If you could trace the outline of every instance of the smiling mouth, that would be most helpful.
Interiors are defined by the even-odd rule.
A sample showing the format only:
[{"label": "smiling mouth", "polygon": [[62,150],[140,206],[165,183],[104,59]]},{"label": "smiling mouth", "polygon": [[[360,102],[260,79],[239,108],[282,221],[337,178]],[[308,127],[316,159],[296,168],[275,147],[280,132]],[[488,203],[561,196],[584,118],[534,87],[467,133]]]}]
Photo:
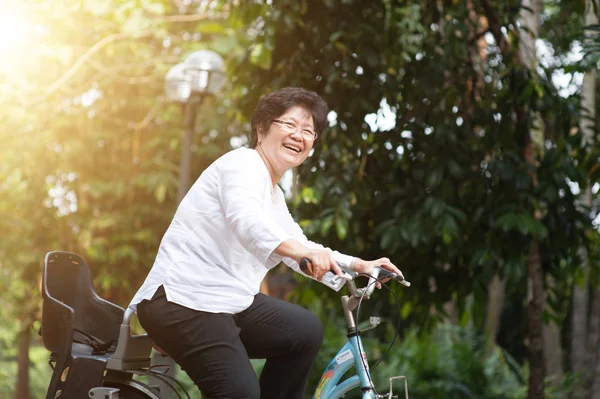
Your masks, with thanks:
[{"label": "smiling mouth", "polygon": [[300,153],[301,151],[302,150],[298,147],[293,145],[285,144],[283,146],[288,149],[297,153]]}]

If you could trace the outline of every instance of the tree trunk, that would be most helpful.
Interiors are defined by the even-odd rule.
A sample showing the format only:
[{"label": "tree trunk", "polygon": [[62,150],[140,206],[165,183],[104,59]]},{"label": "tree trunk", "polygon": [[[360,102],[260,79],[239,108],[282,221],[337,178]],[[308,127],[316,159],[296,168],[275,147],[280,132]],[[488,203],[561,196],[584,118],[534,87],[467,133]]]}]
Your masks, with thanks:
[{"label": "tree trunk", "polygon": [[[488,297],[486,308],[486,312],[484,332],[486,343],[485,355],[492,355],[497,341],[497,335],[500,325],[500,319],[504,303],[506,279],[500,278],[499,274],[494,274],[487,287]],[[468,18],[467,22],[469,42],[474,43],[469,48],[471,64],[475,64],[479,60],[482,64],[488,61],[487,52],[488,45],[483,34],[480,33],[489,30],[488,19],[477,11],[477,8],[472,0],[467,0],[466,5],[469,10]],[[479,68],[475,65],[471,66],[475,74],[474,81],[470,81],[470,91],[466,99],[473,98],[478,102],[481,97],[481,91],[485,86],[483,73],[482,72],[483,68]],[[465,121],[469,126],[471,124],[467,117]]]},{"label": "tree trunk", "polygon": [[[589,329],[581,342],[586,347],[582,348],[576,343],[574,335],[572,346],[577,346],[577,356],[576,363],[572,363],[573,371],[581,370],[583,381],[582,385],[587,392],[587,397],[594,399],[600,399],[600,364],[598,360],[598,338],[600,327],[600,287],[597,287],[592,301],[589,322]],[[582,116],[581,127],[584,144],[594,144],[596,129],[595,125],[596,115],[596,104],[595,100],[597,76],[595,68],[585,73],[582,86],[581,99]],[[577,299],[581,304],[588,299],[588,283],[589,261],[586,255],[584,267],[586,266],[584,286],[579,288],[576,284],[574,288],[573,311],[573,331],[575,331],[576,323],[582,323],[577,327],[578,331],[586,326],[587,302],[583,308],[577,308],[575,294],[579,295]],[[594,11],[592,1],[587,0],[586,4],[585,25],[594,25],[598,23],[598,16]],[[592,196],[589,187],[585,192],[584,203],[588,206],[592,206]],[[597,41],[597,34],[592,32],[590,36]],[[575,357],[574,350],[571,356]],[[577,314],[577,322],[575,319]]]},{"label": "tree trunk", "polygon": [[499,328],[501,314],[504,302],[506,279],[501,279],[496,273],[488,285],[488,298],[485,323],[486,350],[486,354],[491,355],[496,344],[497,333]]},{"label": "tree trunk", "polygon": [[543,348],[545,368],[545,373],[551,381],[551,384],[556,387],[560,385],[564,376],[562,353],[560,335],[560,328],[553,320],[548,323],[545,323],[543,327]]},{"label": "tree trunk", "polygon": [[[586,250],[582,247],[579,252],[582,259],[585,276],[581,286],[577,282],[573,285],[572,302],[571,333],[570,354],[570,368],[571,372],[576,374],[581,379],[580,383],[575,386],[573,394],[575,399],[584,398],[589,385],[585,374],[586,360],[587,352],[591,348],[586,348],[588,339],[587,333],[588,317],[588,260]],[[592,194],[588,189],[584,194],[583,202],[588,206],[588,194]]]},{"label": "tree trunk", "polygon": [[[571,355],[571,370],[582,378],[582,383],[578,385],[575,397],[600,399],[600,379],[598,375],[598,342],[598,331],[600,327],[600,287],[595,291],[588,322],[588,288],[589,259],[586,252],[582,248],[581,253],[584,264],[584,280],[581,286],[575,284],[573,290],[573,303]],[[592,69],[585,73],[582,86],[581,99],[582,116],[581,122],[583,145],[593,145],[595,141],[595,117],[596,71]],[[594,11],[593,3],[588,0],[586,6],[585,25],[593,25],[598,23],[598,18]],[[583,202],[587,207],[592,207],[592,196],[591,191],[588,187],[583,196]],[[597,36],[591,33],[592,38]]]},{"label": "tree trunk", "polygon": [[594,298],[592,303],[590,315],[590,324],[588,336],[589,347],[588,354],[585,378],[585,382],[591,385],[589,390],[590,394],[587,396],[591,399],[600,399],[600,371],[600,362],[598,362],[598,340],[600,332],[600,288],[597,288],[594,294]]},{"label": "tree trunk", "polygon": [[454,325],[458,325],[458,313],[456,309],[456,305],[454,301],[452,300],[444,303],[442,307],[447,317],[447,322]]},{"label": "tree trunk", "polygon": [[537,241],[534,240],[531,244],[528,256],[528,276],[529,290],[531,294],[531,298],[528,304],[528,327],[529,349],[529,370],[530,368],[529,380],[528,399],[539,399],[544,398],[544,378],[545,374],[544,365],[543,342],[542,336],[543,328],[543,320],[544,298],[542,273],[539,254],[539,247]]},{"label": "tree trunk", "polygon": [[[545,371],[543,341],[544,324],[543,320],[544,302],[543,274],[541,265],[538,242],[534,238],[529,248],[528,261],[528,293],[529,297],[528,310],[529,373],[528,399],[544,399],[544,383]],[[539,35],[540,17],[542,6],[542,0],[523,0],[521,4],[520,19],[522,27],[519,31],[519,60],[524,67],[535,73],[537,63],[535,42]],[[519,107],[517,111],[517,122],[520,126],[522,136],[524,140],[524,160],[531,165],[535,165],[536,150],[530,120],[535,115],[529,115],[530,111]],[[532,185],[537,185],[537,177],[535,172],[531,172]],[[540,220],[541,216],[539,211],[535,211],[535,218]]]},{"label": "tree trunk", "polygon": [[29,325],[23,327],[17,336],[17,346],[18,350],[17,355],[17,363],[18,367],[15,399],[29,399],[29,368],[30,362],[29,358],[30,336],[30,330]]},{"label": "tree trunk", "polygon": [[[561,343],[560,330],[559,326],[554,319],[550,319],[547,323],[544,323],[543,330],[544,359],[546,376],[549,377],[553,386],[558,387],[560,384],[564,376],[563,361],[563,352]],[[551,296],[555,285],[555,281],[553,277],[549,275],[546,278],[546,293],[547,291]],[[546,305],[549,301],[545,298],[546,307],[545,308],[548,313],[553,314],[554,312]],[[550,298],[551,302],[554,298]]]}]

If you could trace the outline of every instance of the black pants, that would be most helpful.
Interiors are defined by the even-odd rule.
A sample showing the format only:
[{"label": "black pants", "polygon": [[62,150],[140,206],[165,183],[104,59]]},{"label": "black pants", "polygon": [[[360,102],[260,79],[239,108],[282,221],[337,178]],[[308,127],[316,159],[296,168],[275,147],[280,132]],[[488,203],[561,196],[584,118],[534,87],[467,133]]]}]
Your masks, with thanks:
[{"label": "black pants", "polygon": [[[320,348],[322,340],[322,325],[317,317],[302,307],[261,294],[256,295],[252,304],[249,308],[238,314],[212,313],[193,310],[167,301],[162,285],[150,301],[144,301],[138,305],[138,317],[141,324],[156,344],[168,353],[190,377],[205,396],[211,399],[239,399],[243,398],[254,399],[301,399],[305,397],[307,377],[313,361]],[[260,377],[256,376],[249,358],[265,358],[266,362]]]}]

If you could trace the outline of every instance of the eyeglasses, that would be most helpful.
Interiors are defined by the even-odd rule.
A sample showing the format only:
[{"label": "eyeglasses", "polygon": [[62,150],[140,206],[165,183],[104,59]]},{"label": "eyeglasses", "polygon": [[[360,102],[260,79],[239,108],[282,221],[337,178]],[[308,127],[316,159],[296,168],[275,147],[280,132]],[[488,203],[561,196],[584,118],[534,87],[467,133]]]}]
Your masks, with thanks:
[{"label": "eyeglasses", "polygon": [[272,121],[280,125],[283,131],[290,133],[295,133],[300,131],[302,137],[306,140],[311,141],[315,141],[318,135],[317,133],[309,129],[304,129],[292,122],[279,120],[274,118]]}]

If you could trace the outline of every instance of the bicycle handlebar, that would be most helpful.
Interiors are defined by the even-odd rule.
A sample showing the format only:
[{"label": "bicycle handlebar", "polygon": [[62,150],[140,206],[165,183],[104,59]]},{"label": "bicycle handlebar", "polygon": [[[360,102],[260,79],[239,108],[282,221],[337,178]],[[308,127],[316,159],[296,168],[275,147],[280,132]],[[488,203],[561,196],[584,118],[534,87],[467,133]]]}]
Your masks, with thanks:
[{"label": "bicycle handlebar", "polygon": [[[361,296],[366,295],[367,297],[371,295],[375,287],[375,281],[383,279],[392,279],[407,287],[410,287],[411,283],[404,279],[404,277],[381,267],[377,267],[373,270],[373,274],[369,278],[367,285],[363,288],[357,288],[354,282],[355,277],[357,277],[359,273],[354,272],[343,266],[339,265],[344,273],[344,278],[348,280],[351,293],[355,296]],[[312,262],[307,258],[302,258],[299,264],[300,268],[305,274],[310,275],[310,271],[307,265]],[[334,273],[331,269],[328,273]]]}]

